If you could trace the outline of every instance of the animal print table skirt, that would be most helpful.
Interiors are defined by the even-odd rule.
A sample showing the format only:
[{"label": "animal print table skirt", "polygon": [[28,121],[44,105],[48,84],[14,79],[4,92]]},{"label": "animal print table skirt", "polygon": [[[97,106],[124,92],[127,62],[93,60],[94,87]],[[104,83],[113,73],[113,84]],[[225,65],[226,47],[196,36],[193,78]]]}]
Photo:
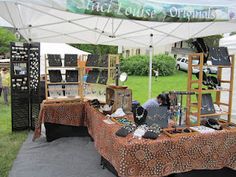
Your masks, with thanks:
[{"label": "animal print table skirt", "polygon": [[75,102],[73,103],[54,103],[50,104],[42,103],[40,111],[38,120],[36,123],[35,127],[35,131],[33,140],[40,137],[41,135],[41,124],[46,122],[51,123],[61,124],[63,125],[82,126],[84,125],[84,103],[82,102]]}]

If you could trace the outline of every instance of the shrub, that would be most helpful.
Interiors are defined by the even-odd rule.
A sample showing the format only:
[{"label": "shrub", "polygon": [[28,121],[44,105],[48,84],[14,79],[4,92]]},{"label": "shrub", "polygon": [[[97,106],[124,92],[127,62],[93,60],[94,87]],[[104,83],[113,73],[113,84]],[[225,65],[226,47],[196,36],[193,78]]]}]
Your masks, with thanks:
[{"label": "shrub", "polygon": [[[124,59],[121,60],[121,71],[126,72],[130,75],[139,75],[143,76],[148,75],[149,71],[149,56],[141,55],[139,56],[134,56]],[[175,72],[175,68],[176,62],[174,58],[170,56],[162,54],[161,55],[157,55],[153,57],[153,65],[152,65],[154,70],[158,69],[159,73],[160,76],[164,76],[173,75]]]}]

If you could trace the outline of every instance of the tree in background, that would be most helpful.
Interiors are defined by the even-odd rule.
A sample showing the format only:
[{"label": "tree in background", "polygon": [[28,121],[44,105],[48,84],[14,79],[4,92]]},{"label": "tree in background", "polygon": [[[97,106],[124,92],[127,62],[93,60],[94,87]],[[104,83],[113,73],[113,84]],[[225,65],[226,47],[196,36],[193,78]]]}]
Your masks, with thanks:
[{"label": "tree in background", "polygon": [[[210,47],[218,47],[219,46],[219,42],[222,37],[223,39],[223,35],[213,35],[211,36],[203,37],[204,40],[206,44]],[[191,41],[192,43],[193,39],[190,39],[186,42],[188,42],[191,47]]]},{"label": "tree in background", "polygon": [[10,52],[10,42],[12,42],[17,41],[17,40],[13,32],[10,31],[5,28],[0,28],[0,55],[4,55],[9,52]]},{"label": "tree in background", "polygon": [[219,42],[222,37],[223,39],[223,35],[213,35],[211,36],[203,37],[204,40],[208,46],[213,47],[218,47],[219,46]]},{"label": "tree in background", "polygon": [[71,45],[81,50],[88,52],[92,54],[104,55],[105,54],[117,54],[118,52],[118,47],[116,46],[99,45],[88,44],[73,44]]}]

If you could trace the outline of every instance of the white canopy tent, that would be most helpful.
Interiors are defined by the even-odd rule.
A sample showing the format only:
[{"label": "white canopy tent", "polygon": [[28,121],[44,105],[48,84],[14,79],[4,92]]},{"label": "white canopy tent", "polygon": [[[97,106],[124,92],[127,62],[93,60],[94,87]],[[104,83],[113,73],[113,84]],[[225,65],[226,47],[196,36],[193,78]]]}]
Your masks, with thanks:
[{"label": "white canopy tent", "polygon": [[63,43],[40,43],[40,59],[41,63],[40,67],[40,74],[45,74],[45,55],[48,54],[60,54],[62,58],[63,58],[65,54],[71,54],[86,55],[90,54],[90,53],[80,50],[67,44]]},{"label": "white canopy tent", "polygon": [[[236,35],[232,35],[234,36],[229,36],[225,37],[220,40],[220,46],[224,46],[228,48],[229,54],[234,55],[236,55]],[[232,112],[232,117],[235,118],[236,118],[236,93],[235,91],[236,87],[236,83],[234,80],[234,84],[233,88],[234,88],[233,96],[232,101],[233,99]],[[230,77],[229,74],[230,72],[226,69],[224,69],[222,74],[224,80],[230,79],[228,78]],[[227,97],[228,97],[227,93],[223,92],[222,92],[221,96],[223,100],[227,101]],[[234,68],[234,78],[236,78],[236,66]],[[233,120],[236,122],[236,119]],[[235,64],[236,65],[236,61]]]},{"label": "white canopy tent", "polygon": [[220,42],[220,46],[224,46],[228,48],[229,54],[235,55],[236,53],[236,35],[231,35],[233,36],[227,36],[221,39]]},{"label": "white canopy tent", "polygon": [[2,18],[0,16],[0,27],[14,27],[12,25]]},{"label": "white canopy tent", "polygon": [[[6,20],[24,36],[28,41],[45,42],[82,43],[140,47],[150,47],[150,63],[149,98],[151,95],[152,52],[152,47],[168,44],[192,38],[236,31],[235,14],[234,8],[236,7],[236,2],[232,0],[217,0],[213,1],[207,0],[193,0],[190,2],[187,0],[171,0],[179,5],[172,6],[169,1],[163,0],[156,1],[152,0],[145,1],[143,0],[99,0],[95,1],[87,0],[36,0],[32,1],[28,0],[0,0],[0,16]],[[146,16],[142,14],[145,18],[140,20],[140,16],[138,15],[131,17],[133,13],[139,13],[146,7]],[[204,19],[197,22],[192,23],[190,18],[203,15]],[[120,8],[122,3],[127,5],[121,14]],[[169,8],[173,10],[167,14],[165,10]],[[113,15],[117,18],[108,17]],[[105,10],[110,13],[105,14]],[[119,11],[115,15],[115,11]],[[109,4],[112,4],[111,9]],[[82,4],[87,3],[87,5]]]}]

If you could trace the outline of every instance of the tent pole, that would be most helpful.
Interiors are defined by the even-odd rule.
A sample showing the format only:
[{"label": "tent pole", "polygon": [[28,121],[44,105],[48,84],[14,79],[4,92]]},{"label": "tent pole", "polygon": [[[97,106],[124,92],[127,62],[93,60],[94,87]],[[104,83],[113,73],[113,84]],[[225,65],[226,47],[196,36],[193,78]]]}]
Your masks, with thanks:
[{"label": "tent pole", "polygon": [[149,54],[149,83],[148,94],[148,98],[150,99],[152,95],[152,66],[153,52],[153,34],[150,34],[150,39]]}]

